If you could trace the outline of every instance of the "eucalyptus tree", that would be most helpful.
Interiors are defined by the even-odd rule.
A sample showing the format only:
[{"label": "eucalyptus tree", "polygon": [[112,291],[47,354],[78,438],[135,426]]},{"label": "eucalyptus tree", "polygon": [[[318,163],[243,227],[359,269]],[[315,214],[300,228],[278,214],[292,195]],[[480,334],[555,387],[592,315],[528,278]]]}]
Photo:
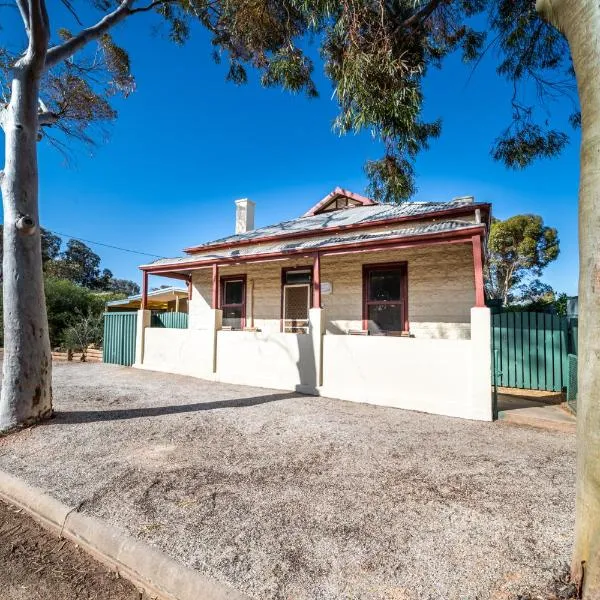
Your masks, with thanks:
[{"label": "eucalyptus tree", "polygon": [[[54,15],[69,16],[68,23],[54,23],[46,0],[14,0],[14,5],[2,2],[1,11],[17,8],[25,42],[22,49],[5,40],[0,45],[0,83],[3,101],[0,107],[0,122],[5,138],[5,166],[0,173],[4,215],[3,247],[4,351],[3,382],[0,403],[0,432],[31,423],[52,415],[51,380],[51,360],[46,309],[44,301],[38,199],[38,143],[44,139],[61,148],[71,139],[92,143],[98,126],[117,117],[112,102],[115,95],[129,95],[136,86],[126,50],[115,43],[110,33],[116,26],[145,16],[162,23],[174,43],[184,43],[195,22],[209,28],[212,34],[216,57],[224,53],[230,61],[228,78],[240,83],[244,77],[243,62],[262,70],[265,85],[281,84],[295,90],[306,87],[309,94],[315,93],[304,76],[311,66],[298,49],[294,40],[304,35],[310,25],[302,12],[292,1],[222,2],[207,0],[96,0],[79,3],[63,0],[52,5]],[[84,27],[79,15],[93,13],[95,21]],[[6,28],[0,32],[3,38],[9,34]]]},{"label": "eucalyptus tree", "polygon": [[522,214],[513,216],[505,220],[493,219],[488,238],[488,256],[486,272],[486,297],[502,300],[503,305],[516,300],[525,300],[529,297],[539,295],[544,288],[538,280],[547,265],[558,258],[560,248],[557,229],[544,225],[541,215]]},{"label": "eucalyptus tree", "polygon": [[594,0],[537,0],[536,7],[543,19],[561,33],[568,42],[577,84],[581,113],[580,181],[579,194],[579,316],[583,325],[579,340],[578,391],[577,474],[576,519],[575,544],[572,562],[572,571],[576,581],[582,585],[584,598],[600,598],[600,194],[600,85],[598,66],[600,62],[600,4]]},{"label": "eucalyptus tree", "polygon": [[600,234],[599,167],[600,89],[596,67],[600,61],[600,4],[595,0],[479,0],[120,0],[79,0],[87,14],[92,7],[99,18],[86,28],[80,24],[77,0],[55,2],[71,15],[75,30],[52,21],[45,0],[15,0],[27,43],[13,52],[8,44],[0,45],[0,67],[4,96],[0,119],[5,137],[5,163],[1,185],[4,209],[4,288],[5,346],[2,396],[0,402],[0,431],[51,415],[50,354],[43,293],[38,208],[37,142],[42,138],[59,145],[66,143],[63,134],[90,143],[94,126],[116,118],[111,102],[115,94],[129,95],[135,88],[127,52],[115,43],[110,33],[119,23],[126,34],[130,20],[146,17],[162,23],[174,43],[184,43],[197,24],[209,30],[215,60],[228,62],[227,79],[239,84],[247,81],[247,67],[259,70],[261,83],[316,97],[312,60],[304,51],[312,38],[319,44],[325,72],[331,81],[340,110],[334,126],[341,133],[369,130],[383,144],[383,158],[366,163],[370,194],[383,201],[401,201],[414,193],[414,159],[441,131],[441,121],[422,119],[423,79],[430,67],[443,67],[445,56],[459,50],[465,60],[478,62],[490,48],[497,58],[496,72],[511,81],[511,119],[492,144],[491,155],[511,168],[524,168],[537,158],[557,155],[570,140],[564,125],[553,126],[549,114],[550,101],[562,95],[572,99],[570,126],[582,128],[579,207],[580,223],[580,316],[583,324],[579,341],[578,471],[576,543],[571,570],[588,598],[600,597],[600,379]]}]

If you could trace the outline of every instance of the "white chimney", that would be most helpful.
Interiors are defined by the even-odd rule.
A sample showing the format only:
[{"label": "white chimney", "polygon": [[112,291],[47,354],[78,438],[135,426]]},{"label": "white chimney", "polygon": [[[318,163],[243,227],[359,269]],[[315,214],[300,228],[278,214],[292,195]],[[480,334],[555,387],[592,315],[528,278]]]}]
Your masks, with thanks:
[{"label": "white chimney", "polygon": [[236,210],[236,222],[235,233],[238,234],[245,233],[254,229],[254,225],[255,203],[247,198],[242,199],[235,200]]},{"label": "white chimney", "polygon": [[461,196],[453,198],[451,202],[456,203],[466,204],[473,203],[475,202],[475,198],[471,195],[466,195],[468,196]]}]

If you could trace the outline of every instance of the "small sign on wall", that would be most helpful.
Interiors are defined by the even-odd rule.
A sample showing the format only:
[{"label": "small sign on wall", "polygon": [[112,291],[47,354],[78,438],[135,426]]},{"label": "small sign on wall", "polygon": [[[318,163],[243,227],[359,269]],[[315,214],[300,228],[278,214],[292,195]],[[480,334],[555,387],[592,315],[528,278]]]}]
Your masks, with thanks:
[{"label": "small sign on wall", "polygon": [[320,285],[322,295],[328,295],[332,293],[332,283],[330,282],[322,282]]}]

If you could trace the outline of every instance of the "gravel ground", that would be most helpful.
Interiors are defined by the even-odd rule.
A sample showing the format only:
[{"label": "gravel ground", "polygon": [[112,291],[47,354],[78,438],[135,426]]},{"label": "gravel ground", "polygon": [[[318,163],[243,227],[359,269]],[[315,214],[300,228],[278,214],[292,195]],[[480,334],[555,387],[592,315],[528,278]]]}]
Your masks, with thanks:
[{"label": "gravel ground", "polygon": [[53,536],[26,515],[0,501],[0,591],[1,600],[143,600],[148,600],[147,596],[142,594],[129,582],[118,577],[116,573],[108,570],[70,542]]},{"label": "gravel ground", "polygon": [[547,586],[557,568],[570,557],[574,504],[575,435],[495,423],[482,423],[288,393],[223,384],[108,365],[67,363],[54,366],[55,420],[0,440],[0,467],[72,504],[83,502],[82,509],[153,544],[188,565],[232,585],[256,599],[331,600],[336,599],[443,600],[501,600],[524,590],[538,592]]}]

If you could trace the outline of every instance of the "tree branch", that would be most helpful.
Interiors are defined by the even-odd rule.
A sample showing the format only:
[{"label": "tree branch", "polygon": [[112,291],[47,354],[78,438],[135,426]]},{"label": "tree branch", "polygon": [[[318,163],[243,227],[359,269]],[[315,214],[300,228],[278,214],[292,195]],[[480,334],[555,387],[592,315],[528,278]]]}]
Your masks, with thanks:
[{"label": "tree branch", "polygon": [[59,119],[59,114],[49,111],[38,113],[38,124],[41,126],[49,126],[55,124]]},{"label": "tree branch", "polygon": [[61,0],[62,3],[72,15],[79,25],[83,26],[83,24],[79,18],[73,6],[69,0]]},{"label": "tree branch", "polygon": [[134,14],[143,12],[147,12],[152,10],[158,6],[171,2],[175,2],[177,0],[156,0],[145,6],[129,10],[129,14]]},{"label": "tree branch", "polygon": [[45,0],[28,0],[29,24],[29,43],[27,52],[24,60],[37,70],[42,68],[45,61],[49,36],[49,20],[45,4]]},{"label": "tree branch", "polygon": [[90,42],[99,38],[117,24],[122,21],[131,14],[130,7],[135,0],[123,0],[119,6],[113,11],[104,17],[94,25],[83,30],[63,43],[49,49],[46,57],[45,68],[49,69],[61,62],[69,58],[76,52]]},{"label": "tree branch", "polygon": [[410,17],[404,20],[401,26],[404,28],[408,28],[420,24],[430,16],[431,16],[436,9],[443,3],[445,3],[449,0],[430,0],[425,6],[415,13]]},{"label": "tree branch", "polygon": [[29,8],[27,0],[16,0],[17,5],[23,21],[26,32],[29,38],[30,30],[30,23]]}]

